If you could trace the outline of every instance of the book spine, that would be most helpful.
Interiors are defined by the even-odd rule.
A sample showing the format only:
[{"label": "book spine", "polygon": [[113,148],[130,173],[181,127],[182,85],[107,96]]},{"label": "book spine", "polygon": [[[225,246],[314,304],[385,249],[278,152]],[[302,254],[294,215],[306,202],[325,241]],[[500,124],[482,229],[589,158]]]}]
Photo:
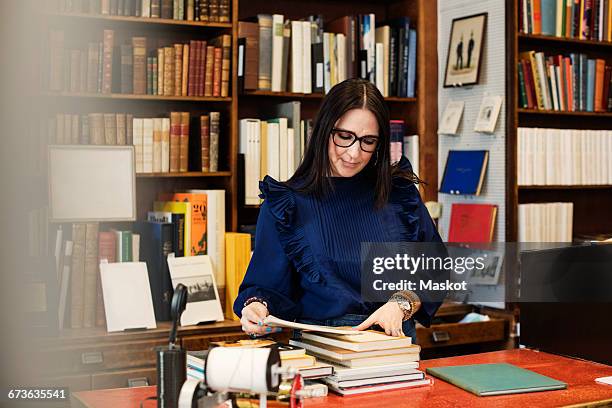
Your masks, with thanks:
[{"label": "book spine", "polygon": [[272,17],[269,15],[258,15],[259,27],[259,55],[258,62],[259,60],[258,75],[258,88],[261,90],[271,90],[272,54]]},{"label": "book spine", "polygon": [[220,112],[210,112],[210,171],[214,172],[218,171],[219,141],[219,132]]},{"label": "book spine", "polygon": [[163,91],[163,95],[168,96],[174,95],[174,82],[175,78],[174,73],[174,63],[175,59],[173,47],[164,47],[164,77],[163,81],[164,85]]},{"label": "book spine", "polygon": [[190,51],[190,45],[184,43],[183,48],[182,73],[181,96],[188,96],[188,87],[190,75],[190,60],[191,56]]},{"label": "book spine", "polygon": [[157,90],[156,95],[164,95],[164,89],[165,67],[166,63],[165,58],[165,48],[158,48],[157,51],[158,66],[157,77]]},{"label": "book spine", "polygon": [[222,63],[222,49],[218,47],[215,47],[214,50],[213,73],[212,78],[212,96],[217,97],[221,96],[221,85]]},{"label": "book spine", "polygon": [[180,112],[171,112],[170,117],[170,141],[169,164],[169,172],[174,173],[179,172],[180,141],[181,127],[181,116]]},{"label": "book spine", "polygon": [[206,48],[205,73],[204,80],[204,91],[203,96],[213,96],[213,74],[215,55],[215,47],[209,44]]},{"label": "book spine", "polygon": [[183,44],[175,44],[174,47],[174,96],[181,96],[182,88],[182,78],[183,70],[182,66],[183,58]]},{"label": "book spine", "polygon": [[121,45],[121,94],[133,94],[133,47],[127,44]]},{"label": "book spine", "polygon": [[181,112],[180,128],[179,147],[179,172],[188,172],[189,132],[189,112]]},{"label": "book spine", "polygon": [[133,55],[133,94],[142,95],[146,94],[146,39],[145,37],[132,37]]},{"label": "book spine", "polygon": [[83,327],[94,327],[96,318],[96,299],[98,260],[98,240],[99,223],[86,223],[85,251],[84,270],[84,306]]},{"label": "book spine", "polygon": [[112,66],[113,54],[114,30],[104,30],[103,41],[103,72],[102,89],[102,93],[108,94],[111,93],[112,81]]},{"label": "book spine", "polygon": [[106,145],[116,145],[117,143],[116,130],[117,126],[116,119],[116,114],[104,114],[104,136]]},{"label": "book spine", "polygon": [[103,295],[99,271],[99,263],[103,260],[107,260],[108,263],[115,262],[115,245],[116,247],[115,234],[112,232],[99,232],[98,239],[98,261],[97,265],[98,267],[96,287],[97,287],[96,298],[96,327],[103,327],[106,323]]},{"label": "book spine", "polygon": [[127,145],[126,124],[126,114],[118,113],[116,116],[116,126],[117,124],[116,133],[116,137],[117,145]]},{"label": "book spine", "polygon": [[231,35],[222,35],[221,46],[222,44],[222,54],[221,77],[221,96],[225,97],[229,96],[229,86],[231,70]]},{"label": "book spine", "polygon": [[230,20],[230,0],[219,0],[219,22],[229,22]]},{"label": "book spine", "polygon": [[195,92],[196,76],[195,78],[196,70],[196,57],[198,52],[198,48],[195,41],[191,39],[189,46],[189,54],[188,73],[187,96],[195,96]]},{"label": "book spine", "polygon": [[84,290],[85,258],[86,232],[86,224],[73,224],[72,232],[73,248],[71,275],[71,328],[79,328],[83,327],[84,311]]},{"label": "book spine", "polygon": [[201,172],[210,172],[210,144],[209,121],[209,115],[201,115],[200,118],[200,128],[201,150]]},{"label": "book spine", "polygon": [[162,122],[161,137],[161,172],[167,173],[170,169],[169,165],[170,155],[170,118],[161,118]]}]

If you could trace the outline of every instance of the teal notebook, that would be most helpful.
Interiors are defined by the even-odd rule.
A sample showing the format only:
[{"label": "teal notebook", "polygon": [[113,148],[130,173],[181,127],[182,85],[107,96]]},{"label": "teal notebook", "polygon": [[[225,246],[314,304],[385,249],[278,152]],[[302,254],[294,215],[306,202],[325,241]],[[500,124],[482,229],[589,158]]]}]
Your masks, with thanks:
[{"label": "teal notebook", "polygon": [[482,364],[428,368],[427,373],[460,387],[479,396],[487,396],[544,391],[563,389],[567,388],[567,384],[522,368],[509,364]]}]

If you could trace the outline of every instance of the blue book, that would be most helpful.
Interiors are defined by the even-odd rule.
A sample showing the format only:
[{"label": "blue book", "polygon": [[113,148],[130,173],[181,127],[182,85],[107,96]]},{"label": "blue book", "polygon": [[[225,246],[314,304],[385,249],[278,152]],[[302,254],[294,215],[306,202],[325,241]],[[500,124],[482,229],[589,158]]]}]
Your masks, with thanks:
[{"label": "blue book", "polygon": [[556,31],[556,12],[557,0],[541,0],[541,34],[544,35],[554,36]]},{"label": "blue book", "polygon": [[450,150],[448,155],[444,172],[439,192],[448,194],[467,195],[479,195],[483,184],[488,161],[488,150],[482,150],[474,151],[472,150]]},{"label": "blue book", "polygon": [[588,62],[587,83],[586,88],[586,109],[589,113],[594,111],[594,105],[595,83],[595,71],[596,61],[592,59],[589,59]]},{"label": "blue book", "polygon": [[409,29],[409,54],[408,59],[407,82],[407,97],[415,97],[415,91],[416,69],[416,62],[417,34],[415,29]]}]

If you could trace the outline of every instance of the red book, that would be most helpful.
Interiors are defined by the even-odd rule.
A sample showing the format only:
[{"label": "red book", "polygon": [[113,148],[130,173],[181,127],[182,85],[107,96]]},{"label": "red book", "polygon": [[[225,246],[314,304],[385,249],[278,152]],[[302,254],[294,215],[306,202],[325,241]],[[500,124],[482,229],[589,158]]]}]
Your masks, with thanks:
[{"label": "red book", "polygon": [[200,118],[201,159],[201,172],[210,172],[210,143],[209,120],[209,115],[201,115]]},{"label": "red book", "polygon": [[198,48],[195,40],[191,40],[189,46],[188,84],[188,96],[195,96],[195,88],[196,80],[195,76],[196,70],[195,71],[196,59]]},{"label": "red book", "polygon": [[490,204],[481,204],[453,203],[451,209],[451,215],[448,242],[470,242],[487,243],[492,242],[497,211],[497,206]]},{"label": "red book", "polygon": [[531,66],[530,61],[526,60],[522,60],[522,65],[524,76],[524,81],[525,83],[528,102],[528,107],[531,109],[537,109],[537,102],[535,92],[535,88]]},{"label": "red book", "polygon": [[170,133],[169,170],[172,174],[173,173],[179,172],[180,140],[181,128],[181,112],[170,112]]},{"label": "red book", "polygon": [[214,49],[213,71],[212,80],[212,96],[218,97],[221,96],[221,86],[222,64],[222,48],[216,46]]},{"label": "red book", "polygon": [[566,76],[565,80],[567,88],[567,97],[568,97],[567,101],[568,111],[574,111],[574,100],[573,87],[574,87],[572,75],[572,69],[570,57],[566,57],[562,60],[565,67],[565,76]]},{"label": "red book", "polygon": [[199,41],[200,52],[199,56],[198,67],[198,75],[197,92],[197,96],[204,96],[205,69],[206,60],[207,56],[207,41]]}]

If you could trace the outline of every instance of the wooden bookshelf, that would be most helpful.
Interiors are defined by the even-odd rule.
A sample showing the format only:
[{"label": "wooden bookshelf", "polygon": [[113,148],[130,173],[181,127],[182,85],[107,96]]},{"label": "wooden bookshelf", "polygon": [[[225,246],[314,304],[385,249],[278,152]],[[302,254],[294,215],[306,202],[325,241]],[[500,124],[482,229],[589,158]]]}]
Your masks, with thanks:
[{"label": "wooden bookshelf", "polygon": [[[263,91],[259,90],[257,91],[248,91],[241,95],[242,98],[249,97],[266,97],[288,99],[298,100],[301,99],[321,99],[326,95],[319,93],[308,93],[310,94],[287,92],[281,92]],[[416,103],[418,99],[416,98],[401,97],[389,96],[390,97],[385,97],[385,101],[392,103],[398,102],[399,103]]]},{"label": "wooden bookshelf", "polygon": [[518,33],[519,14],[517,0],[506,2],[507,27],[507,89],[508,101],[506,105],[507,119],[507,183],[506,194],[507,205],[506,228],[506,241],[515,242],[518,237],[518,203],[545,202],[574,202],[573,223],[573,234],[612,233],[612,219],[609,215],[609,207],[612,200],[612,185],[559,185],[519,186],[517,182],[517,162],[518,158],[517,145],[517,128],[522,127],[537,127],[575,129],[612,129],[612,112],[555,111],[519,108],[519,87],[517,67],[520,51],[532,50],[566,54],[578,52],[588,54],[590,58],[596,57],[611,61],[612,42],[598,41]]},{"label": "wooden bookshelf", "polygon": [[138,178],[184,178],[207,177],[230,177],[232,173],[229,171],[222,171],[220,172],[190,172],[168,173],[137,173],[136,176]]}]

